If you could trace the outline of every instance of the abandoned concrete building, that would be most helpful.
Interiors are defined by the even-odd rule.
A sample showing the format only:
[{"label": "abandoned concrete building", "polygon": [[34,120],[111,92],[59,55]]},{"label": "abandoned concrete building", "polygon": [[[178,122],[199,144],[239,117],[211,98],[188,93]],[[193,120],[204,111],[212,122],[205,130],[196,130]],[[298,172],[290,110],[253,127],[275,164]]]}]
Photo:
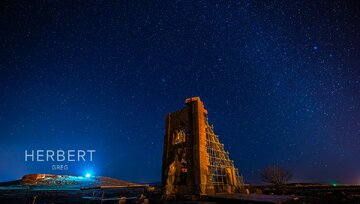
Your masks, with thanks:
[{"label": "abandoned concrete building", "polygon": [[224,146],[219,140],[218,136],[214,132],[213,126],[208,124],[207,112],[199,97],[195,97],[186,99],[184,108],[172,113],[169,113],[166,118],[166,126],[163,152],[162,177],[163,195],[168,198],[177,197],[175,198],[191,195],[208,195],[218,193],[233,193],[238,192],[243,185],[242,177],[239,176],[238,169],[234,167],[233,161],[229,159],[229,153],[224,150]]}]

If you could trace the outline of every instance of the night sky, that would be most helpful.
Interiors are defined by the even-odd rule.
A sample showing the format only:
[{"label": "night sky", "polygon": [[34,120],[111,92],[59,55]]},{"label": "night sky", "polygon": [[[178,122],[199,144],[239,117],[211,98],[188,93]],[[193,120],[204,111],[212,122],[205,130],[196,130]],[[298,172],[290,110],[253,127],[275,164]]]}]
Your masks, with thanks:
[{"label": "night sky", "polygon": [[[183,107],[186,98],[199,95],[209,113],[209,119],[246,182],[260,182],[260,170],[267,166],[277,165],[290,169],[294,176],[293,181],[360,183],[360,1],[354,1],[204,1],[123,1],[105,2],[51,1],[32,3],[9,1],[1,1],[0,6],[0,181],[15,180],[28,173],[49,173],[82,175],[86,172],[136,182],[149,182],[160,181],[163,143],[166,113],[175,111]],[[24,149],[95,149],[94,162],[68,162],[69,171],[53,171],[50,166],[55,162],[24,162]]]}]

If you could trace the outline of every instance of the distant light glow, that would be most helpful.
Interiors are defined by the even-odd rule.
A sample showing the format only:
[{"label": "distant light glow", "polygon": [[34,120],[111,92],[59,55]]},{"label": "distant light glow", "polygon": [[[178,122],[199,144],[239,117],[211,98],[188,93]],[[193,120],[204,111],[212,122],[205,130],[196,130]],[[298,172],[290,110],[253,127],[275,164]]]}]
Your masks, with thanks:
[{"label": "distant light glow", "polygon": [[90,172],[89,174],[88,172],[85,176],[86,178],[90,178],[91,176]]}]

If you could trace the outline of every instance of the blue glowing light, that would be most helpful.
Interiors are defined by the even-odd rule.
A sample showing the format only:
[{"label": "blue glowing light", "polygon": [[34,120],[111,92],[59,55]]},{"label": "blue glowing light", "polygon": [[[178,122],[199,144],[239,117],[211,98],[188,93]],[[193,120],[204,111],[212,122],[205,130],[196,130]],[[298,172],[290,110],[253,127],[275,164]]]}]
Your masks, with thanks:
[{"label": "blue glowing light", "polygon": [[86,178],[90,178],[91,176],[90,172],[89,174],[88,172],[85,176]]}]

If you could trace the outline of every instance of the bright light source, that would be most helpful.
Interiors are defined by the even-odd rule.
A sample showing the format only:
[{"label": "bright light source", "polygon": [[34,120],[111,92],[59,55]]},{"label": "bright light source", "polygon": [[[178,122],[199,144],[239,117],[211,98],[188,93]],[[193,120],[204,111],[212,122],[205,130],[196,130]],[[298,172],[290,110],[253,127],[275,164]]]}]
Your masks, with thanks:
[{"label": "bright light source", "polygon": [[91,176],[90,172],[89,174],[88,172],[85,176],[86,178],[90,178]]}]

